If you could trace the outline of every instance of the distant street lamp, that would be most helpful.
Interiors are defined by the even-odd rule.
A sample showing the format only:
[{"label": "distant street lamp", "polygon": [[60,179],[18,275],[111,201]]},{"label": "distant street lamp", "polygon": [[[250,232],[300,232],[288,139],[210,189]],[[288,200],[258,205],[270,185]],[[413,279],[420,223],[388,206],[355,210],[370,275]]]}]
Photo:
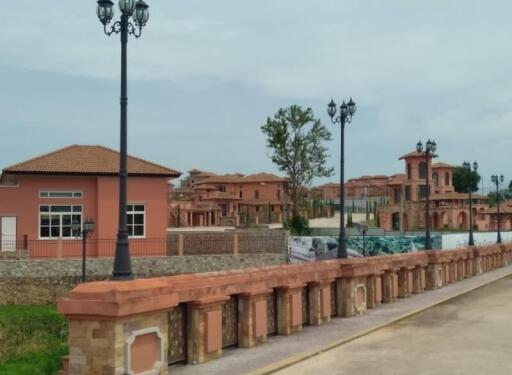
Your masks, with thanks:
[{"label": "distant street lamp", "polygon": [[501,199],[500,194],[500,187],[504,182],[504,178],[503,174],[499,176],[497,175],[492,175],[491,177],[491,181],[496,185],[496,189],[497,211],[497,242],[498,244],[502,243],[501,232],[501,222],[500,203]]},{"label": "distant street lamp", "polygon": [[468,173],[469,178],[468,182],[469,202],[469,220],[470,224],[469,231],[469,237],[468,246],[474,246],[473,225],[473,218],[472,199],[472,195],[474,180],[474,176],[478,169],[478,164],[475,160],[472,167],[469,162],[463,162],[463,166]]},{"label": "distant street lamp", "polygon": [[340,145],[341,149],[340,168],[340,218],[339,241],[337,256],[339,258],[347,258],[348,254],[347,253],[345,229],[345,204],[344,181],[344,133],[345,125],[351,122],[356,110],[356,104],[351,97],[348,103],[343,102],[340,108],[339,114],[337,117],[337,105],[332,99],[330,103],[329,102],[327,111],[333,124],[339,123],[341,126],[341,140]]},{"label": "distant street lamp", "polygon": [[[146,24],[149,18],[149,6],[142,0],[119,0],[119,7],[121,12],[120,21],[115,21],[108,31],[107,27],[114,15],[114,3],[110,0],[97,0],[97,15],[100,21],[103,25],[105,34],[109,36],[113,34],[120,34],[121,44],[121,95],[120,104],[121,108],[120,141],[120,160],[119,183],[119,227],[117,237],[113,271],[113,280],[127,280],[132,279],[132,275],[127,226],[127,179],[128,175],[127,170],[127,105],[128,101],[127,94],[127,50],[128,36],[132,35],[136,38],[141,37],[142,29]],[[131,17],[135,25],[130,22]]]},{"label": "distant street lamp", "polygon": [[430,196],[429,173],[429,158],[434,155],[437,149],[437,145],[436,142],[429,139],[426,144],[424,149],[423,145],[421,141],[417,142],[416,149],[419,154],[424,152],[426,163],[426,184],[425,188],[426,192],[426,208],[425,213],[426,231],[425,250],[432,250],[432,243],[430,231]]},{"label": "distant street lamp", "polygon": [[95,224],[92,218],[86,218],[81,229],[80,224],[77,220],[72,222],[72,229],[75,234],[75,236],[82,237],[82,283],[86,282],[86,250],[87,238],[91,235],[95,228]]}]

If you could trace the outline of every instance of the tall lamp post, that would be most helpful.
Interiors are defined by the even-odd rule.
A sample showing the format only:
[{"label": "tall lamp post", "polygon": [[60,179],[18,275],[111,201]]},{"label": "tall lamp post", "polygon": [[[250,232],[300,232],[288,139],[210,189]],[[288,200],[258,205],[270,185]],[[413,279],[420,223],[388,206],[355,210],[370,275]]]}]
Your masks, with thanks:
[{"label": "tall lamp post", "polygon": [[478,169],[478,163],[475,161],[472,166],[469,162],[464,162],[463,165],[464,169],[468,172],[468,182],[469,204],[469,220],[470,224],[469,231],[469,237],[468,246],[474,246],[473,223],[472,195],[474,182],[474,175]]},{"label": "tall lamp post", "polygon": [[[109,36],[113,34],[120,34],[121,46],[121,92],[120,105],[121,109],[120,114],[120,159],[119,182],[119,227],[117,237],[113,273],[113,280],[128,280],[132,278],[132,274],[129,247],[126,210],[127,202],[127,108],[128,101],[127,94],[127,50],[128,36],[132,35],[136,38],[141,37],[142,29],[146,24],[149,18],[149,6],[142,0],[119,0],[119,8],[121,12],[120,20],[112,24],[108,30],[107,26],[114,16],[114,3],[110,0],[97,0],[97,14],[100,21],[103,25],[105,34]],[[134,23],[129,22],[131,17]]]},{"label": "tall lamp post", "polygon": [[430,157],[433,157],[437,149],[437,145],[435,141],[429,139],[426,143],[424,148],[421,141],[417,142],[416,149],[419,154],[424,153],[426,164],[426,202],[425,216],[426,230],[425,250],[432,250],[432,243],[430,229],[430,196],[429,173],[429,161]]},{"label": "tall lamp post", "polygon": [[499,175],[493,175],[491,177],[491,181],[496,185],[496,189],[497,211],[497,242],[498,244],[502,243],[501,232],[501,222],[500,203],[501,199],[500,194],[500,185],[504,183],[504,177],[503,175],[497,176]]},{"label": "tall lamp post", "polygon": [[92,218],[86,218],[81,229],[80,224],[77,220],[72,222],[72,228],[75,235],[82,238],[82,275],[81,279],[83,284],[86,280],[86,254],[87,238],[91,235],[95,228],[95,224]]},{"label": "tall lamp post", "polygon": [[328,105],[327,111],[334,125],[338,123],[341,125],[341,140],[340,145],[341,149],[340,168],[340,218],[339,243],[337,257],[340,258],[347,258],[346,238],[345,231],[345,217],[344,219],[345,211],[344,172],[344,135],[345,125],[351,122],[356,110],[356,104],[351,97],[348,103],[343,102],[340,108],[338,117],[337,115],[337,105],[332,99]]}]

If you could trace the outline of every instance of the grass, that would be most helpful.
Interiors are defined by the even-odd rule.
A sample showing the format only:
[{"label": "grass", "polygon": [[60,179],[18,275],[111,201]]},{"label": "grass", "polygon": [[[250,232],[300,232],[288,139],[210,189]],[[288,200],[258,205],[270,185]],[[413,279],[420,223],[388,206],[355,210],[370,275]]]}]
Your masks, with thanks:
[{"label": "grass", "polygon": [[54,375],[61,369],[61,357],[68,353],[67,342],[68,327],[65,318],[57,313],[53,306],[20,305],[0,305],[0,374],[33,375],[31,374]]}]

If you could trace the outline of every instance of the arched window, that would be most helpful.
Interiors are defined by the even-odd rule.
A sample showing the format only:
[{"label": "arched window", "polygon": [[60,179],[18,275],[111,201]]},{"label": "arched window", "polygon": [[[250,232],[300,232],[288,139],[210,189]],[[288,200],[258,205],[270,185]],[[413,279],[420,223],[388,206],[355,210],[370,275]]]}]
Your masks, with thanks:
[{"label": "arched window", "polygon": [[439,185],[439,177],[437,172],[434,172],[432,177],[434,184],[434,186],[438,187]]},{"label": "arched window", "polygon": [[407,174],[409,181],[412,178],[411,173],[412,175],[411,170],[411,166],[408,162],[407,167]]},{"label": "arched window", "polygon": [[448,173],[447,171],[445,174],[445,185],[447,186],[451,186],[450,175],[449,171]]},{"label": "arched window", "polygon": [[422,179],[426,179],[427,175],[427,163],[425,162],[421,162],[419,165],[419,178]]}]

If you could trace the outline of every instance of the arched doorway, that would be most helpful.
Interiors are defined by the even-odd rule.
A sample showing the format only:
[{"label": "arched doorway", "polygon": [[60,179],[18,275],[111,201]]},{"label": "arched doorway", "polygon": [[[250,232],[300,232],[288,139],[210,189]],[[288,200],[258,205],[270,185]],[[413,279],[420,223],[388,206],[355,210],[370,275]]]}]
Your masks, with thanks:
[{"label": "arched doorway", "polygon": [[392,229],[396,231],[400,230],[400,214],[397,212],[392,214]]},{"label": "arched doorway", "polygon": [[458,224],[458,228],[461,229],[467,229],[469,228],[469,224],[468,215],[466,212],[462,211],[461,211],[458,216],[457,222]]},{"label": "arched doorway", "polygon": [[433,215],[433,228],[438,229],[440,229],[441,225],[440,218],[440,216],[438,212],[434,212]]},{"label": "arched doorway", "polygon": [[442,213],[441,211],[440,218],[441,228],[444,229],[449,227],[448,216],[446,212],[444,210]]}]

